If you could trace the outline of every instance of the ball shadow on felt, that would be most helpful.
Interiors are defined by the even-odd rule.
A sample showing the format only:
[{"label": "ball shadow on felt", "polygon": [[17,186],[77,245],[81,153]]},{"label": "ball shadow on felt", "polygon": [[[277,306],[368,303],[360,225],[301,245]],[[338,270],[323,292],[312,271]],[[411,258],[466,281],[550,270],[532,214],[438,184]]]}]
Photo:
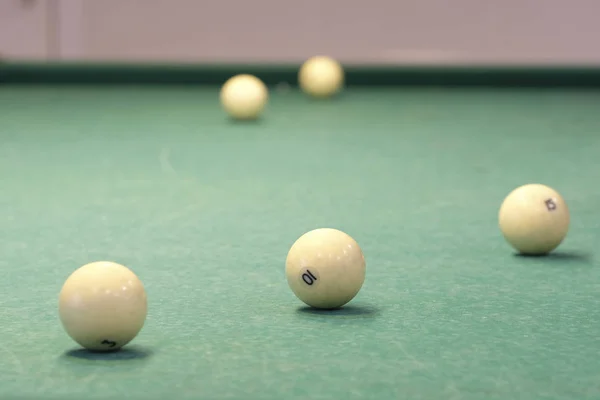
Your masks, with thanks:
[{"label": "ball shadow on felt", "polygon": [[82,359],[89,360],[112,361],[136,360],[145,359],[152,356],[153,352],[151,349],[139,346],[127,346],[118,350],[112,351],[91,351],[86,349],[80,348],[71,349],[63,353],[62,357],[66,359]]}]

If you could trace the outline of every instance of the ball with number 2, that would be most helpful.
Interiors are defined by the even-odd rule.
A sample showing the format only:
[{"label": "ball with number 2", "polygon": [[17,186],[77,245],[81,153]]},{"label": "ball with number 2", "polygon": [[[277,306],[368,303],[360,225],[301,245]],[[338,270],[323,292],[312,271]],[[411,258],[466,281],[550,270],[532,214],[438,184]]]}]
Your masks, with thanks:
[{"label": "ball with number 2", "polygon": [[335,309],[341,307],[349,302],[358,294],[365,280],[366,264],[362,250],[356,241],[347,234],[339,230],[328,228],[320,228],[308,232],[298,238],[289,250],[286,261],[286,275],[289,286],[295,295],[308,306],[321,309]]}]

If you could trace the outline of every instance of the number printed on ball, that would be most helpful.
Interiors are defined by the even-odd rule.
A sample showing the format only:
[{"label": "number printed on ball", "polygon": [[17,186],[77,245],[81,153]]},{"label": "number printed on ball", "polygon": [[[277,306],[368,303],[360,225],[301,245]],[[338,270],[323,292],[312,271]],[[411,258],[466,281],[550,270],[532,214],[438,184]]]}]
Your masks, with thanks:
[{"label": "number printed on ball", "polygon": [[301,270],[300,277],[300,279],[305,286],[312,287],[316,287],[320,281],[319,276],[317,272],[314,268],[305,268]]},{"label": "number printed on ball", "polygon": [[105,345],[110,348],[114,348],[117,344],[117,342],[110,340],[106,339],[101,342],[101,345]]},{"label": "number printed on ball", "polygon": [[557,206],[555,201],[553,200],[555,199],[548,199],[545,201],[546,209],[547,207],[548,211],[552,211],[556,210]]}]

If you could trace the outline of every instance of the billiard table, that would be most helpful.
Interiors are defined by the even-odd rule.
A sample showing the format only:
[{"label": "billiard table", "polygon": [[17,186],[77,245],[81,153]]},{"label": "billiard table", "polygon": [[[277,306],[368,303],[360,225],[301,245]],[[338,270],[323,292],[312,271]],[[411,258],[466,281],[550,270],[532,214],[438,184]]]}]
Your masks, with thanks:
[{"label": "billiard table", "polygon": [[[6,62],[0,65],[0,298],[0,398],[59,399],[441,399],[598,399],[600,395],[600,265],[595,255],[600,238],[600,70],[593,68],[348,66],[346,90],[337,98],[324,101],[307,99],[295,86],[297,66],[37,64]],[[132,343],[117,353],[93,353],[81,349],[65,334],[58,317],[58,294],[66,278],[81,265],[98,260],[116,261],[131,268],[144,283],[148,296],[148,315],[144,328]],[[366,280],[357,298],[334,312],[307,308],[292,293],[285,279],[285,258],[293,242],[306,231],[331,226],[350,234],[360,244],[367,262]],[[498,210],[505,196],[517,186],[534,182],[547,184],[562,193],[572,213],[568,237],[554,253],[540,258],[516,255],[498,231]],[[237,71],[256,74],[270,86],[270,101],[264,117],[254,122],[231,122],[219,107],[218,86]]]}]

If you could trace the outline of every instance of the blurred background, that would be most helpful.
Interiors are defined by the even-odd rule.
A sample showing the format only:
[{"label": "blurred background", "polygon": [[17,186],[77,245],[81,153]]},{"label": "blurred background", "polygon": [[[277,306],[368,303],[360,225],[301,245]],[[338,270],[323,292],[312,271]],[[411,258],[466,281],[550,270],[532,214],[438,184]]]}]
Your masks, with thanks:
[{"label": "blurred background", "polygon": [[539,64],[583,65],[600,64],[600,0],[302,0],[61,0],[0,0],[0,55],[6,59],[46,61],[64,60],[197,63],[296,63],[316,54],[327,54],[345,63],[362,64]]}]

